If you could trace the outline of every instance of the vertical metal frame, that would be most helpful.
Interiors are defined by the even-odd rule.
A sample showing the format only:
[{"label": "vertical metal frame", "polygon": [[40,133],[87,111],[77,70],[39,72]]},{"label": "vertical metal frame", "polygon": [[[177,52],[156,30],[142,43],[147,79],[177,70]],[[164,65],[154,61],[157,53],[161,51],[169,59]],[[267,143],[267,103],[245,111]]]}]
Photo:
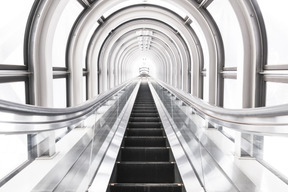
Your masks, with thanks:
[{"label": "vertical metal frame", "polygon": [[[262,15],[260,10],[255,0],[249,1],[237,1],[229,0],[232,6],[239,22],[243,38],[244,54],[244,60],[243,65],[238,66],[237,75],[237,81],[242,85],[241,89],[242,95],[242,108],[260,107],[265,105],[265,83],[263,77],[261,73],[267,61],[267,39],[265,27]],[[255,141],[253,136],[240,133],[236,135],[235,144],[235,154],[240,157],[245,156],[242,152],[244,145],[242,140],[247,137],[251,138],[250,143],[250,155],[253,156],[257,155],[257,150],[254,144],[256,142],[263,142],[263,138],[258,137]]]},{"label": "vertical metal frame", "polygon": [[267,43],[265,27],[261,13],[257,5],[256,1],[244,1],[238,2],[230,0],[232,6],[239,22],[243,38],[244,54],[244,64],[238,67],[238,74],[237,76],[242,85],[242,106],[245,108],[254,107],[258,107],[263,106],[263,100],[260,95],[263,95],[262,92],[264,86],[263,83],[263,79],[259,73],[263,70],[264,65],[267,61]]},{"label": "vertical metal frame", "polygon": [[[219,73],[223,70],[225,59],[224,47],[222,37],[219,29],[215,21],[211,15],[207,10],[206,8],[201,8],[200,11],[208,24],[214,36],[214,45],[216,50],[215,57],[216,57],[212,62],[210,61],[208,76],[209,85],[209,89],[213,89],[215,91],[211,93],[209,93],[209,97],[210,103],[215,105],[218,106],[223,107],[224,84],[224,82],[223,77]],[[215,99],[214,102],[211,103],[213,97]],[[207,46],[213,46],[211,45],[207,44],[209,45]],[[211,3],[210,1],[209,4]]]}]

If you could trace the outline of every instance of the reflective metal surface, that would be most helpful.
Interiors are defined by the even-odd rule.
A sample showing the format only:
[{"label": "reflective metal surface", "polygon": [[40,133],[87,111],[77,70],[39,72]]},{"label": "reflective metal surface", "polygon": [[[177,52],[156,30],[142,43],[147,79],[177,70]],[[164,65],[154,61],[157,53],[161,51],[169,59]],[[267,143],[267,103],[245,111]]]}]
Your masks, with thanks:
[{"label": "reflective metal surface", "polygon": [[[97,118],[98,114],[94,114],[85,124],[85,127],[88,131],[79,141],[51,171],[41,180],[33,190],[34,191],[86,191],[94,177],[106,153],[108,148],[111,144],[111,139],[115,137],[119,132],[115,133],[122,124],[125,116],[131,114],[127,112],[127,106],[132,102],[133,106],[133,101],[130,96],[133,90],[137,90],[139,86],[139,82],[137,87],[132,86],[120,94],[118,94],[113,102],[108,101],[107,103],[112,103],[108,110],[103,110],[106,112],[99,118]],[[111,151],[107,152],[111,154]]]},{"label": "reflective metal surface", "polygon": [[130,99],[121,113],[118,118],[118,122],[113,131],[107,147],[100,166],[96,173],[95,172],[95,177],[88,190],[90,192],[105,192],[107,189],[109,182],[114,166],[124,135],[129,119],[137,94],[140,84],[141,80],[139,82],[131,95]]},{"label": "reflective metal surface", "polygon": [[48,108],[26,105],[0,100],[0,116],[2,117],[0,120],[0,133],[8,134],[25,133],[33,133],[52,130],[58,129],[64,127],[73,126],[91,115],[114,95],[119,92],[125,89],[132,84],[135,79],[131,80],[122,84],[113,89],[108,91],[101,95],[96,98],[87,101],[79,106],[67,108],[59,109],[61,108]]},{"label": "reflective metal surface", "polygon": [[[184,113],[187,107],[183,106],[183,102],[179,100],[174,96],[156,83],[152,82],[157,93],[166,109],[166,114],[171,125],[177,136],[178,141],[185,153],[185,155],[196,174],[205,191],[219,191],[226,192],[247,191],[251,192],[253,191],[258,191],[253,183],[235,164],[233,159],[223,153],[204,133],[201,127],[197,126],[187,114],[191,114],[192,109],[188,113]],[[182,174],[180,169],[180,171],[185,185],[185,180],[186,176]],[[184,166],[179,162],[178,167]],[[173,139],[168,141],[173,143]],[[189,170],[187,166],[184,170]],[[192,171],[191,167],[190,171]]]},{"label": "reflective metal surface", "polygon": [[248,133],[256,133],[261,135],[265,135],[288,134],[287,124],[288,126],[288,104],[270,107],[249,108],[245,109],[227,109],[219,107],[213,106],[209,104],[198,98],[194,97],[189,94],[184,92],[158,80],[154,79],[158,83],[168,91],[180,99],[186,104],[191,107],[194,111],[202,117],[207,120],[212,124],[214,124],[217,126],[221,126],[228,127],[235,130]]},{"label": "reflective metal surface", "polygon": [[186,190],[188,192],[196,191],[199,192],[204,191],[199,181],[197,176],[194,171],[193,164],[190,163],[188,158],[183,149],[182,145],[179,141],[179,139],[178,130],[174,129],[178,127],[172,125],[168,115],[169,115],[167,111],[161,102],[157,94],[154,89],[149,82],[149,86],[152,94],[160,117],[165,131],[168,139],[179,170],[182,179]]}]

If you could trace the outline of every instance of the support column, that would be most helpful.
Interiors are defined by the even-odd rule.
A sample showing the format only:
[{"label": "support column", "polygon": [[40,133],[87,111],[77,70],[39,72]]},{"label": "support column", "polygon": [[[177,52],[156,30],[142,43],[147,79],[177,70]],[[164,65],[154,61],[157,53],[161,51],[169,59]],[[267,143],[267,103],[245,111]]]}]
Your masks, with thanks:
[{"label": "support column", "polygon": [[[255,2],[238,1],[234,1],[230,0],[232,6],[239,22],[243,38],[244,56],[244,60],[243,65],[238,66],[237,71],[237,79],[242,95],[242,108],[251,108],[258,107],[262,106],[262,102],[260,98],[262,89],[261,86],[261,80],[259,72],[264,64],[267,57],[267,53],[265,50],[266,48],[265,29],[262,25],[263,23],[263,19],[261,15]],[[263,141],[262,139],[258,139],[254,135],[243,133],[237,133],[235,140],[235,155],[239,157],[247,156],[247,152],[253,158],[255,151],[254,143]],[[246,141],[251,145],[247,147]],[[246,152],[244,154],[242,151],[243,148]]]},{"label": "support column", "polygon": [[[27,43],[28,47],[26,55],[29,68],[33,75],[30,82],[31,84],[31,103],[37,106],[48,107],[53,107],[53,80],[52,51],[54,34],[59,20],[59,18],[68,1],[69,0],[65,0],[61,1],[41,1],[37,7],[35,11],[27,37],[29,37]],[[43,156],[51,156],[55,154],[55,135],[54,131],[45,132],[33,135],[29,135],[29,147],[31,150],[30,154],[32,158]]]}]

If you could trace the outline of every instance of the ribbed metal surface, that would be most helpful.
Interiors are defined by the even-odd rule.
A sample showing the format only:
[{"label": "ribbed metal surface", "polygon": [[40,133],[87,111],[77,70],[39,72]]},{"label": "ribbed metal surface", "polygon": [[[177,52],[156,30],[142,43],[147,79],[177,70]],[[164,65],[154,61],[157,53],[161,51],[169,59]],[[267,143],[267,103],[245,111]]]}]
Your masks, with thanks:
[{"label": "ribbed metal surface", "polygon": [[140,87],[126,131],[121,147],[107,191],[108,192],[164,192],[185,192],[178,170],[178,169],[172,154],[156,108],[151,93],[147,84],[142,83]]}]

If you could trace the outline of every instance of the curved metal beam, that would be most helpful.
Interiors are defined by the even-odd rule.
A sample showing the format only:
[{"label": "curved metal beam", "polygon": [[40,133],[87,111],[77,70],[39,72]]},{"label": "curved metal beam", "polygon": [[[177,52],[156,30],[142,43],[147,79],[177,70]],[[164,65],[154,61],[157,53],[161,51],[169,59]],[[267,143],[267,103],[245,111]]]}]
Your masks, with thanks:
[{"label": "curved metal beam", "polygon": [[[135,7],[128,8],[130,9],[128,10],[130,11],[126,10],[124,15],[120,14],[122,15],[114,14],[118,16],[111,22],[114,22],[114,24],[110,26],[115,26],[115,24],[117,20],[117,18],[121,18],[123,19],[121,22],[125,21],[126,16],[127,18],[131,17],[129,13],[131,12],[131,15],[135,15],[135,13],[140,13],[138,14],[143,15],[145,12],[145,16],[147,12],[145,11],[149,11],[149,15],[153,15],[152,20],[154,16],[155,17],[161,17],[161,16],[165,18],[167,17],[167,12],[165,15],[163,12],[159,11],[157,7],[152,7],[149,9],[145,9],[144,13],[142,9],[143,8]],[[196,56],[192,57],[196,59],[198,55],[196,46],[193,47],[195,48],[191,48],[192,45],[196,45],[191,37],[191,33],[188,32],[187,26],[184,26],[180,24],[180,22],[184,23],[184,21],[182,20],[175,20],[175,17],[173,20],[173,15],[170,15],[169,19],[170,21],[169,25],[170,24],[172,23],[173,25],[177,26],[178,29],[181,29],[182,33],[184,34],[182,38],[186,38],[187,43],[190,48],[190,49],[194,50]],[[187,80],[188,73],[187,66],[186,69],[182,70],[182,73],[186,72],[185,73],[185,77]],[[108,34],[109,32],[109,30],[108,30],[105,32],[102,31],[101,34]],[[95,37],[92,41],[96,41]],[[97,42],[99,42],[99,39],[97,39]],[[93,59],[95,62],[97,59]],[[145,19],[141,17],[139,17],[142,19]],[[95,56],[95,54],[91,54],[94,56]],[[178,78],[178,82],[180,81]],[[93,60],[92,59],[88,59],[91,60]],[[196,64],[199,65],[199,63]],[[109,24],[111,23],[110,21]],[[103,29],[104,31],[104,26]],[[124,16],[124,20],[123,18]]]},{"label": "curved metal beam", "polygon": [[243,38],[244,58],[243,65],[238,66],[238,74],[237,76],[242,86],[241,88],[242,92],[242,107],[244,108],[257,107],[264,106],[265,102],[263,96],[264,82],[263,77],[259,73],[263,68],[267,61],[267,44],[266,33],[264,25],[262,16],[255,1],[239,2],[230,1],[233,8],[239,21],[240,26]]},{"label": "curved metal beam", "polygon": [[[91,8],[90,13],[85,14],[85,17],[83,14],[83,21],[80,21],[79,24],[80,24],[76,29],[75,31],[80,32],[76,34],[82,34],[79,36],[85,36],[85,38],[83,37],[76,37],[75,42],[74,40],[71,44],[72,46],[70,50],[74,50],[68,54],[70,55],[68,58],[69,61],[74,61],[72,62],[79,60],[80,62],[80,58],[76,59],[78,58],[71,59],[74,57],[78,57],[74,55],[71,53],[79,49],[83,49],[83,45],[79,45],[81,44],[80,40],[82,39],[83,40],[91,36],[88,35],[91,30],[92,23],[91,22],[92,18],[97,18],[97,14],[98,15],[100,19],[100,14],[95,12],[96,6],[96,4],[98,8],[102,7],[104,9],[97,9],[104,12],[108,10],[111,5],[108,5],[109,3],[106,4],[102,2],[98,2],[100,3],[95,3]],[[187,2],[187,6],[184,8],[189,7],[193,7],[193,5],[192,4]],[[199,11],[197,10],[194,11],[199,15]],[[205,31],[206,26],[205,25],[203,31]],[[77,47],[74,45],[78,44],[78,46]],[[85,26],[82,24],[85,23]],[[168,2],[172,3],[171,1]],[[136,1],[135,4],[137,4]],[[207,29],[208,31],[210,30],[208,29]],[[117,2],[112,2],[115,3]],[[70,56],[70,60],[69,58]]]}]

